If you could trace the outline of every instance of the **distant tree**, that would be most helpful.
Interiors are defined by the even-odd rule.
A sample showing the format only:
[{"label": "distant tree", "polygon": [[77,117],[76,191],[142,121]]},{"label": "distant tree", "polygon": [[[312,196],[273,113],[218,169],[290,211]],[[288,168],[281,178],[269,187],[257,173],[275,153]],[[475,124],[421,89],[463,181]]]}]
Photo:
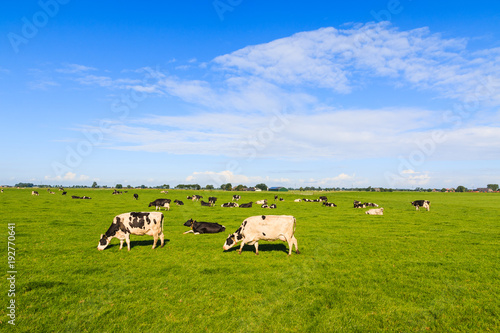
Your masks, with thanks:
[{"label": "distant tree", "polygon": [[445,192],[448,190],[445,188],[443,188],[442,187],[441,192]]},{"label": "distant tree", "polygon": [[266,184],[262,183],[255,185],[255,187],[261,189],[262,191],[266,191],[268,190],[268,186]]},{"label": "distant tree", "polygon": [[145,185],[141,185],[140,187],[141,189],[145,189],[147,187]]},{"label": "distant tree", "polygon": [[228,184],[222,184],[221,187],[222,190],[231,191],[232,189],[232,184],[230,183],[226,183]]},{"label": "distant tree", "polygon": [[212,185],[207,185],[206,184],[205,189],[209,190],[213,190],[214,188],[214,186]]},{"label": "distant tree", "polygon": [[127,189],[131,189],[133,187],[131,185],[127,185]]},{"label": "distant tree", "polygon": [[15,187],[32,187],[35,185],[32,183],[19,183],[15,184]]},{"label": "distant tree", "polygon": [[487,187],[488,188],[495,192],[499,189],[499,185],[497,184],[488,184]]},{"label": "distant tree", "polygon": [[96,181],[94,181],[91,187],[93,188],[97,188],[98,186]]},{"label": "distant tree", "polygon": [[237,191],[241,191],[245,188],[247,188],[247,186],[241,184],[239,185],[234,189]]},{"label": "distant tree", "polygon": [[116,184],[115,188],[118,189],[122,189],[123,188],[122,184]]},{"label": "distant tree", "polygon": [[467,190],[468,189],[461,185],[457,187],[455,191],[458,192],[466,192]]}]

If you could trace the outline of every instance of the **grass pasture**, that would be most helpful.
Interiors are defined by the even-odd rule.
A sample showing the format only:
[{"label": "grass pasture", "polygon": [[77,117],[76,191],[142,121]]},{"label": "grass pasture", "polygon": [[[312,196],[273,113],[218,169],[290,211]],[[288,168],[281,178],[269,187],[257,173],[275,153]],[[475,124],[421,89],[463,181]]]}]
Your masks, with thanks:
[{"label": "grass pasture", "polygon": [[[16,332],[49,332],[53,331],[90,332],[360,332],[500,332],[500,196],[496,194],[462,193],[369,192],[318,192],[306,196],[314,199],[324,194],[339,207],[333,208],[322,207],[320,203],[294,203],[293,199],[306,197],[304,193],[279,193],[285,200],[274,210],[259,208],[220,208],[221,203],[230,201],[235,192],[170,190],[168,194],[160,194],[160,190],[132,190],[122,195],[112,195],[112,190],[69,189],[66,197],[39,189],[40,197],[30,196],[31,190],[7,189],[0,196],[0,209],[3,219],[0,243],[5,254],[2,267],[7,267],[7,223],[16,223]],[[173,206],[165,213],[165,247],[151,250],[153,239],[149,236],[131,236],[131,251],[119,250],[119,241],[115,238],[105,251],[96,251],[99,235],[106,231],[116,214],[133,211],[151,211],[147,204],[157,198],[181,199],[185,206]],[[301,254],[288,256],[286,242],[259,242],[259,256],[254,255],[254,246],[246,246],[240,256],[236,247],[223,253],[222,246],[228,234],[234,232],[247,216],[262,215],[294,215],[297,220],[296,236]],[[191,217],[200,221],[218,222],[226,226],[226,232],[212,235],[181,234],[188,229],[181,224]],[[364,209],[352,209],[352,200],[376,202],[385,209],[385,216],[367,216]],[[218,197],[218,206],[210,208],[185,199],[192,193]],[[273,203],[274,192],[239,193],[242,197],[240,203],[266,198]],[[431,212],[415,211],[409,202],[418,199],[431,200]],[[7,313],[8,300],[3,296],[0,321],[2,329],[9,328]],[[89,195],[93,200],[73,200],[70,195]],[[4,277],[2,295],[9,287]],[[132,199],[133,193],[139,193],[139,201]]]}]

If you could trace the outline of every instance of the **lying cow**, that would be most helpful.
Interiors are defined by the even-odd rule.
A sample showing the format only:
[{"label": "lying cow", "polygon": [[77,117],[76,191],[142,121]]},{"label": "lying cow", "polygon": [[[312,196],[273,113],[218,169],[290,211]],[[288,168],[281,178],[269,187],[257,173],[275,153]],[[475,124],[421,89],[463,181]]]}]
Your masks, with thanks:
[{"label": "lying cow", "polygon": [[166,211],[170,209],[170,205],[171,199],[157,199],[154,201],[149,203],[148,207],[150,207],[155,206],[155,210],[161,210],[161,207],[164,207]]},{"label": "lying cow", "polygon": [[375,203],[372,203],[366,202],[364,203],[365,207],[379,207],[379,205]]},{"label": "lying cow", "polygon": [[241,196],[239,195],[233,195],[232,199],[233,201],[237,201],[241,199]]},{"label": "lying cow", "polygon": [[258,241],[263,240],[270,241],[274,241],[279,239],[288,243],[289,249],[289,255],[291,255],[293,244],[295,247],[297,255],[300,253],[298,249],[297,241],[294,235],[296,223],[296,219],[292,216],[282,215],[264,215],[260,216],[253,216],[246,219],[243,222],[236,232],[228,236],[223,246],[223,250],[228,250],[241,240],[241,245],[238,253],[241,254],[243,246],[247,243],[255,246],[256,255],[258,255]]},{"label": "lying cow", "polygon": [[379,208],[375,209],[371,209],[365,212],[365,214],[372,215],[383,215],[384,209],[385,208]]},{"label": "lying cow", "polygon": [[203,201],[202,199],[201,201],[201,206],[206,206],[210,207],[213,205],[211,203]]},{"label": "lying cow", "polygon": [[322,205],[328,207],[337,207],[337,205],[333,203],[330,203],[325,201]]},{"label": "lying cow", "polygon": [[243,208],[251,208],[253,203],[254,202],[250,202],[248,203],[242,204],[238,207]]},{"label": "lying cow", "polygon": [[415,206],[416,210],[419,210],[419,207],[423,207],[424,208],[428,211],[430,211],[430,201],[428,200],[419,200],[411,202],[412,205]]},{"label": "lying cow", "polygon": [[217,223],[205,222],[197,222],[196,220],[190,219],[184,223],[184,226],[191,227],[191,231],[190,229],[182,234],[193,233],[196,235],[198,234],[211,233],[217,233],[225,231],[225,226],[221,225]]},{"label": "lying cow", "polygon": [[105,234],[101,236],[97,249],[101,251],[105,249],[109,244],[113,237],[120,239],[120,249],[122,249],[124,240],[126,241],[129,252],[130,250],[130,234],[139,235],[148,235],[154,237],[153,250],[155,247],[159,236],[160,238],[162,248],[164,245],[163,222],[163,214],[160,212],[132,212],[120,214],[114,217],[113,222]]},{"label": "lying cow", "polygon": [[181,201],[176,199],[175,201],[174,199],[174,203],[175,203],[180,206],[180,205],[184,205],[185,204]]},{"label": "lying cow", "polygon": [[260,205],[267,204],[267,199],[263,199],[265,200],[259,200],[255,202],[256,204]]},{"label": "lying cow", "polygon": [[215,204],[217,200],[217,198],[215,197],[210,197],[209,196],[208,201],[211,205],[211,206],[215,206]]},{"label": "lying cow", "polygon": [[294,202],[300,202],[303,200],[301,199],[295,199]]},{"label": "lying cow", "polygon": [[221,203],[221,207],[239,207],[239,204],[237,203],[230,202],[222,204]]},{"label": "lying cow", "polygon": [[355,200],[353,203],[354,208],[366,208],[365,204],[359,201]]},{"label": "lying cow", "polygon": [[39,196],[39,193],[36,191],[32,191],[31,195],[34,196],[32,195]]}]

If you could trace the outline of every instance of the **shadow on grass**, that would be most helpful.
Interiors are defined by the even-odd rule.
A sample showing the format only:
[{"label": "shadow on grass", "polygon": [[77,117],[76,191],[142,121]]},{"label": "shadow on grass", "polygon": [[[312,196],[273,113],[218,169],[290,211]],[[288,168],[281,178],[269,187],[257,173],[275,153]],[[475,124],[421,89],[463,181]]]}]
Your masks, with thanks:
[{"label": "shadow on grass", "polygon": [[[138,241],[131,240],[130,242],[130,246],[131,250],[136,246],[147,246],[152,247],[153,243],[153,242],[152,238],[151,240],[136,240]],[[115,247],[119,249],[119,242],[108,245],[105,250],[111,249]],[[162,246],[161,245],[159,238],[156,244],[156,249],[160,248]],[[170,239],[164,239],[164,246],[168,245],[170,241]],[[127,247],[127,246],[126,242],[124,242],[122,250],[125,249],[126,251]]]},{"label": "shadow on grass", "polygon": [[[282,252],[288,254],[288,247],[284,244],[260,244],[259,242],[259,253],[264,252],[271,252],[275,251]],[[252,245],[245,244],[242,250],[242,254],[244,252],[251,252],[255,253],[255,247],[256,246]],[[230,252],[239,251],[240,244],[236,245],[230,249],[223,252]]]}]

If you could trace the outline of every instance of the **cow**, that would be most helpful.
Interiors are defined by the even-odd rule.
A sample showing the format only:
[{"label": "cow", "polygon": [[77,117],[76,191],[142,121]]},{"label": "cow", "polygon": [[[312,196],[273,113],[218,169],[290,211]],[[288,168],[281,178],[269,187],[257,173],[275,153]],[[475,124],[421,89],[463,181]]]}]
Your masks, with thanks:
[{"label": "cow", "polygon": [[62,191],[64,191],[64,189],[65,188],[61,187],[57,190]]},{"label": "cow", "polygon": [[82,199],[91,199],[91,197],[84,196],[82,197],[80,198]]},{"label": "cow", "polygon": [[163,190],[159,193],[166,194],[169,192],[164,190]]},{"label": "cow", "polygon": [[206,206],[210,207],[213,205],[211,203],[203,201],[202,199],[201,201],[201,206]]},{"label": "cow", "polygon": [[68,192],[64,191],[63,190],[62,195],[66,195],[67,193]]},{"label": "cow", "polygon": [[36,191],[32,191],[31,195],[34,196],[32,195],[39,196],[39,193]]},{"label": "cow", "polygon": [[198,201],[203,198],[203,196],[197,195],[193,195],[192,197],[192,201]]},{"label": "cow", "polygon": [[182,234],[193,233],[196,235],[198,234],[211,233],[217,233],[225,231],[225,226],[221,225],[217,223],[207,222],[197,222],[196,220],[190,219],[184,223],[184,226],[192,228]]},{"label": "cow", "polygon": [[238,207],[243,208],[251,208],[253,203],[254,202],[250,202],[248,203],[242,204]]},{"label": "cow", "polygon": [[353,203],[354,208],[366,208],[365,204],[359,201],[355,200]]},{"label": "cow", "polygon": [[276,204],[272,204],[268,207],[271,209],[273,209],[277,208]]},{"label": "cow", "polygon": [[326,196],[320,196],[319,199],[320,201],[327,202],[328,200]]},{"label": "cow", "polygon": [[291,255],[293,245],[295,246],[296,254],[300,253],[298,248],[297,241],[294,235],[296,223],[296,217],[284,215],[263,215],[261,216],[253,216],[245,219],[235,233],[229,235],[223,246],[223,250],[227,251],[236,244],[241,241],[241,245],[238,253],[241,254],[244,245],[247,243],[255,246],[255,252],[258,256],[258,241],[262,240],[271,241],[279,240],[286,241],[289,247],[289,251],[288,255]]},{"label": "cow", "polygon": [[301,199],[295,199],[294,202],[300,202],[303,200]]},{"label": "cow", "polygon": [[4,191],[5,190],[1,189],[1,193],[4,193]]},{"label": "cow", "polygon": [[365,207],[379,207],[379,205],[375,203],[372,203],[366,202],[364,203]]},{"label": "cow", "polygon": [[260,205],[267,204],[267,199],[263,199],[265,200],[259,200],[255,202],[256,204]]},{"label": "cow", "polygon": [[134,193],[133,195],[134,199],[138,200],[138,196],[139,198],[138,194]]},{"label": "cow", "polygon": [[165,210],[169,210],[170,206],[171,199],[157,199],[152,202],[149,203],[148,207],[156,206],[155,212],[157,210],[161,210],[161,207],[165,207]]},{"label": "cow", "polygon": [[284,201],[285,199],[280,197],[279,200],[280,201]]},{"label": "cow", "polygon": [[275,202],[278,198],[278,195],[274,195],[274,200]]},{"label": "cow", "polygon": [[237,201],[241,199],[241,196],[239,195],[233,195],[232,200],[233,201]]},{"label": "cow", "polygon": [[209,196],[208,201],[211,205],[211,206],[215,206],[215,204],[217,200],[217,198],[215,197],[210,197]]},{"label": "cow", "polygon": [[238,203],[228,202],[229,203],[225,203],[220,206],[222,207],[239,207]]},{"label": "cow", "polygon": [[372,215],[383,215],[384,208],[378,208],[376,209],[371,209],[365,212],[365,214]]},{"label": "cow", "polygon": [[82,197],[77,196],[73,195],[72,198],[73,199],[82,199]]},{"label": "cow", "polygon": [[430,201],[428,200],[419,200],[411,202],[412,205],[415,206],[416,210],[419,210],[419,207],[423,207],[424,208],[428,211],[430,211]]},{"label": "cow", "polygon": [[337,207],[337,205],[333,203],[325,202],[324,201],[322,205],[328,207]]},{"label": "cow", "polygon": [[132,212],[128,213],[125,213],[115,216],[111,225],[104,235],[101,235],[97,249],[101,251],[105,249],[109,244],[113,237],[120,239],[120,249],[122,249],[124,240],[125,242],[126,240],[128,251],[130,251],[130,234],[139,235],[146,235],[153,236],[154,238],[152,249],[156,248],[156,244],[159,236],[162,248],[164,245],[163,222],[163,214],[160,212]]},{"label": "cow", "polygon": [[49,191],[49,194],[55,194],[55,192],[51,191]]},{"label": "cow", "polygon": [[174,199],[174,203],[176,203],[178,205],[183,205],[185,204],[181,201],[176,199],[175,201]]}]

